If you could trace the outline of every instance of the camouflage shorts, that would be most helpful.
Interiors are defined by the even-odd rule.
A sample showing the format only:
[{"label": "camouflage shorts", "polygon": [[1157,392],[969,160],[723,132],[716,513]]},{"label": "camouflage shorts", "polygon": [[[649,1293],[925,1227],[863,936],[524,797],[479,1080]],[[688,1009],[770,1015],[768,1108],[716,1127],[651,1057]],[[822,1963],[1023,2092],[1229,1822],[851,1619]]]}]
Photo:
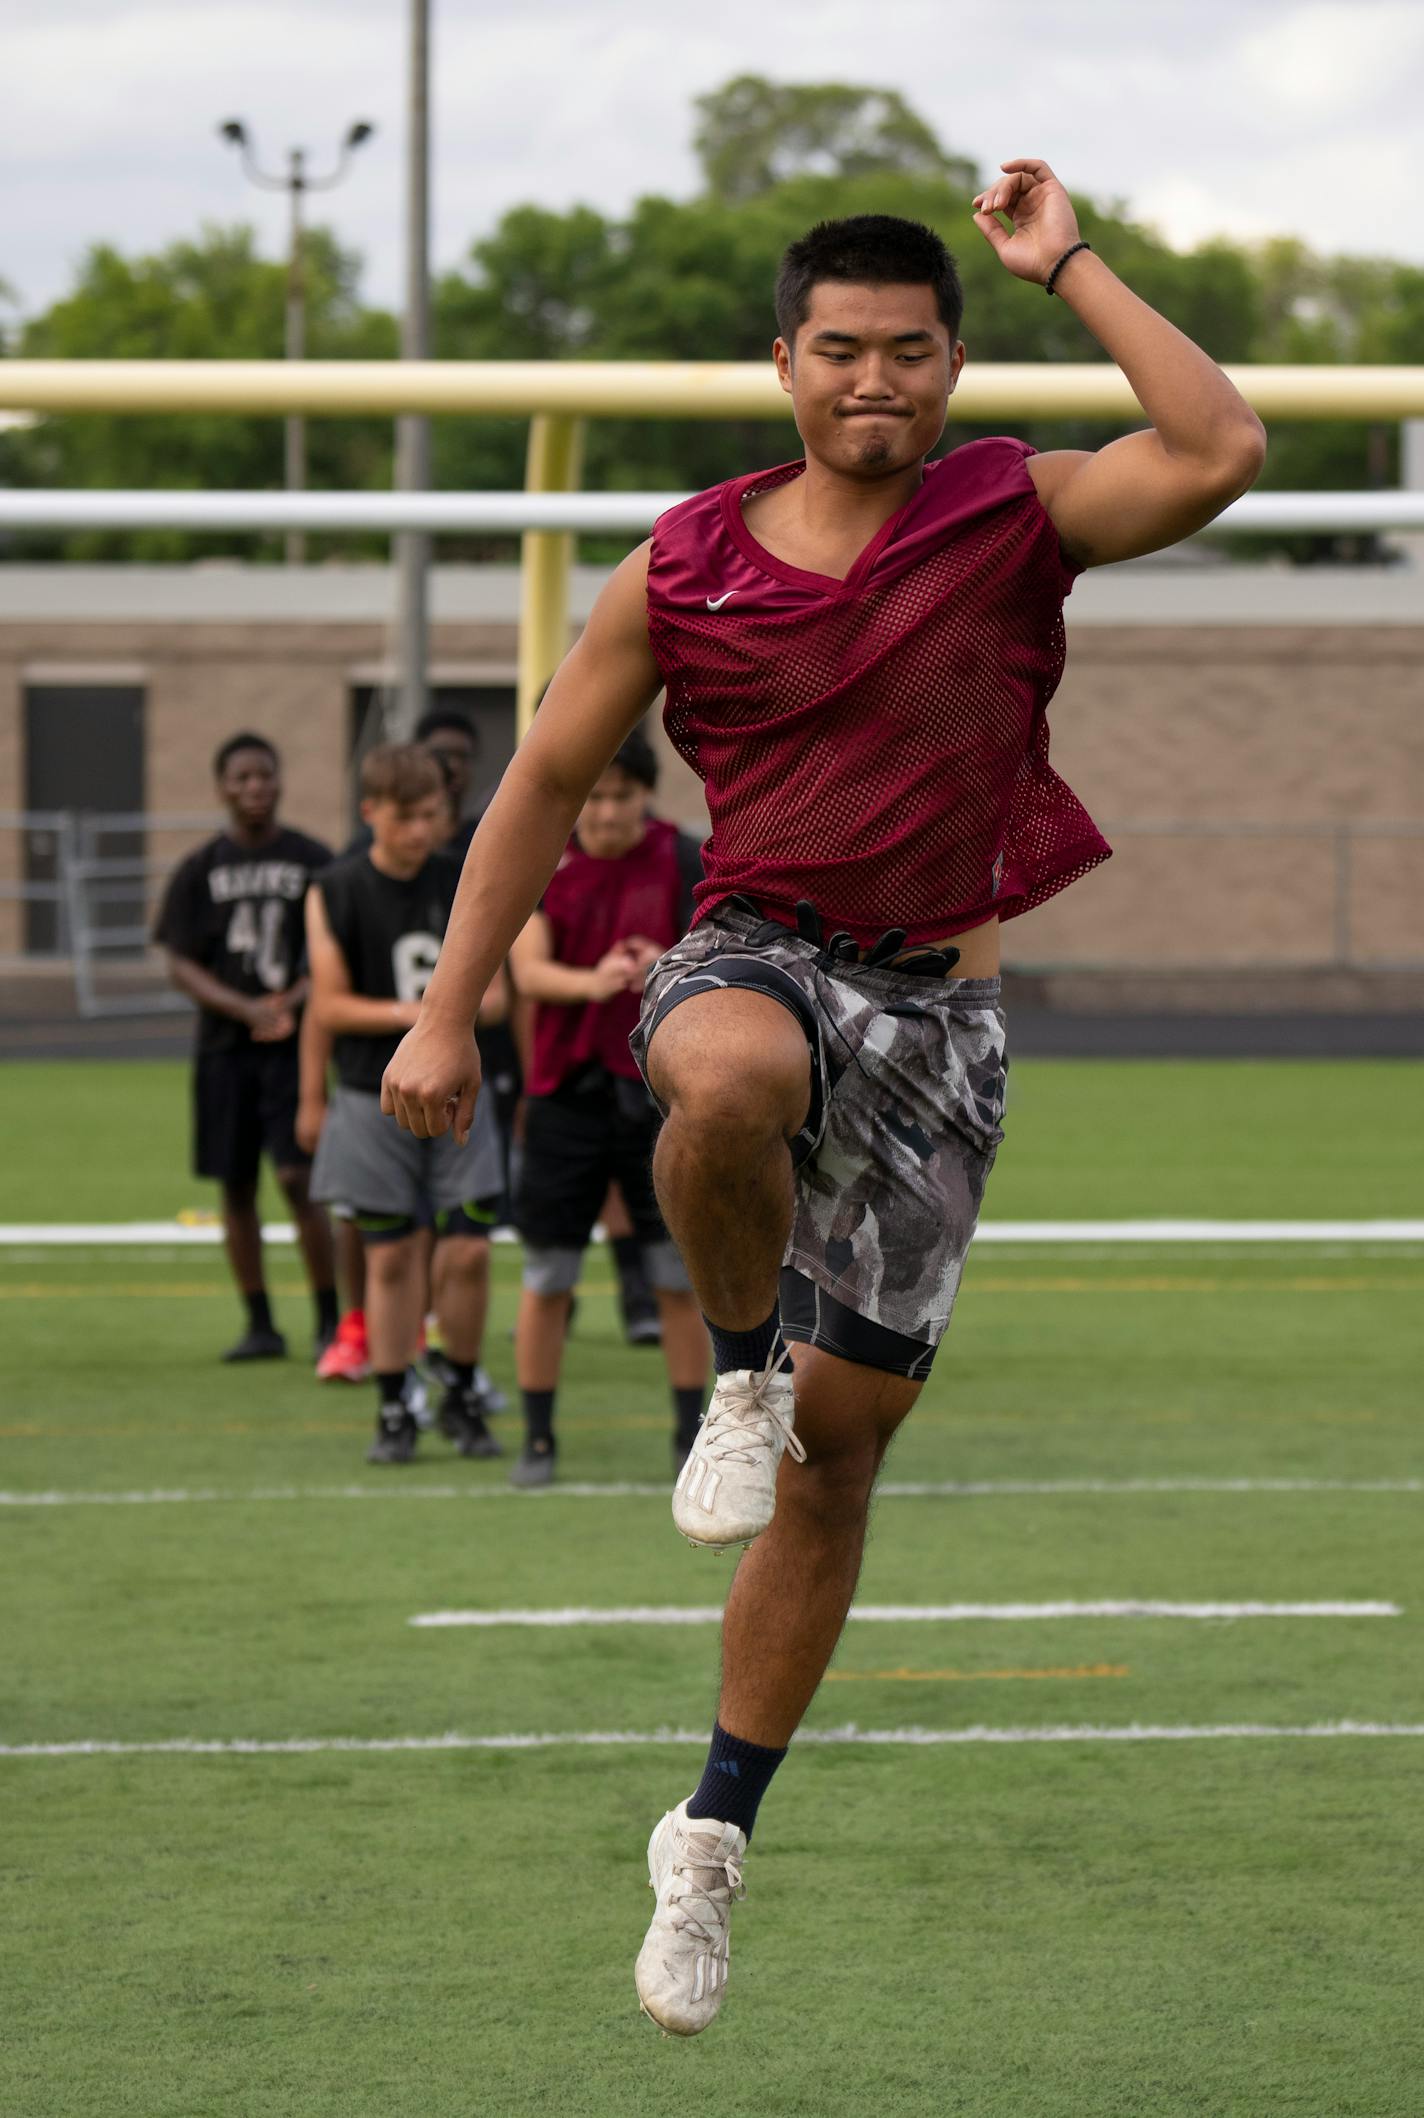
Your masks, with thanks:
[{"label": "camouflage shorts", "polygon": [[648,977],[632,1052],[645,1072],[647,1044],[662,1019],[685,997],[723,985],[749,985],[782,1000],[801,1019],[811,1049],[813,1094],[807,1126],[794,1144],[796,1210],[782,1275],[783,1333],[874,1366],[922,1379],[948,1324],[1001,1131],[1007,1059],[999,980],[939,978],[854,962],[829,962],[817,946],[785,928],[769,938],[768,924],[724,905],[661,958]]}]

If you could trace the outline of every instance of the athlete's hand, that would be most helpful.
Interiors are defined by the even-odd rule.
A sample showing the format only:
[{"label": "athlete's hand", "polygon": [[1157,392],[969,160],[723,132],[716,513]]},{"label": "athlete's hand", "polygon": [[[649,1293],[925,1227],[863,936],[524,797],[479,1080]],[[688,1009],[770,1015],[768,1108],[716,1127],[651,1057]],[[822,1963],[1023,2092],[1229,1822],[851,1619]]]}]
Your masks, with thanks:
[{"label": "athlete's hand", "polygon": [[626,939],[624,946],[632,957],[636,971],[636,985],[640,991],[650,971],[665,952],[663,945],[643,935],[635,935]]},{"label": "athlete's hand", "polygon": [[626,944],[620,943],[605,954],[589,973],[589,994],[591,999],[601,1003],[640,984],[641,978],[636,961]]},{"label": "athlete's hand", "polygon": [[[974,199],[974,223],[1008,270],[1016,276],[1043,285],[1061,254],[1081,239],[1076,213],[1067,193],[1045,161],[1029,157],[1004,162],[1001,173]],[[1013,231],[1005,229],[997,215],[1008,215]]]},{"label": "athlete's hand", "polygon": [[481,1081],[481,1067],[472,1027],[424,1012],[403,1039],[384,1073],[380,1108],[418,1138],[435,1138],[452,1129],[459,1145],[468,1143]]},{"label": "athlete's hand", "polygon": [[283,993],[250,1001],[246,1016],[254,1043],[283,1042],[294,1034],[296,1027],[296,1018]]}]

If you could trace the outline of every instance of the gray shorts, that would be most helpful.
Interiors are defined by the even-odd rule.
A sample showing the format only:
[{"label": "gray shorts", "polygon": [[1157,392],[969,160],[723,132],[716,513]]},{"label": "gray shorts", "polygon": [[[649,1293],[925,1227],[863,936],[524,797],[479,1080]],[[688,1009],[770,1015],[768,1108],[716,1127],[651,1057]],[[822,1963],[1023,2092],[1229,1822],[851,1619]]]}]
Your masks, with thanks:
[{"label": "gray shorts", "polygon": [[394,1117],[381,1114],[379,1095],[338,1086],[332,1097],[315,1156],[311,1188],[314,1199],[348,1204],[358,1220],[378,1217],[398,1221],[427,1222],[434,1216],[501,1193],[502,1167],[492,1097],[480,1097],[469,1142],[460,1148],[451,1132],[432,1140],[421,1140],[399,1127]]},{"label": "gray shorts", "polygon": [[781,1001],[802,1025],[811,1055],[812,1096],[807,1121],[792,1145],[797,1204],[780,1280],[782,1333],[864,1364],[922,1380],[948,1325],[1001,1132],[1007,1059],[999,979],[960,980],[831,960],[814,943],[725,905],[660,959],[646,981],[641,1021],[630,1045],[646,1076],[647,1046],[659,1023],[683,1000],[723,986],[746,986]]}]

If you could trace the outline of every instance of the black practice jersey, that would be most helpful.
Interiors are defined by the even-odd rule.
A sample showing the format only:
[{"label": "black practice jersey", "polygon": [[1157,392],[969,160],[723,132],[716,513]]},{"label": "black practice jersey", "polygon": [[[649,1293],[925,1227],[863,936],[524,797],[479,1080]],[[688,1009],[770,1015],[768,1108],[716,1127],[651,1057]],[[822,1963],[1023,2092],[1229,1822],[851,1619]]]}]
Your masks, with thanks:
[{"label": "black practice jersey", "polygon": [[[344,857],[325,870],[319,880],[329,928],[346,961],[353,992],[367,998],[408,1001],[420,1000],[437,961],[459,880],[459,864],[442,852],[434,854],[416,876],[406,881],[382,873],[365,853]],[[388,1034],[340,1034],[334,1040],[334,1059],[340,1083],[349,1088],[376,1093],[403,1032],[394,1029]]]},{"label": "black practice jersey", "polygon": [[[305,966],[304,899],[311,879],[333,859],[329,848],[305,834],[283,826],[260,848],[245,847],[223,832],[186,857],[170,879],[155,928],[155,940],[169,950],[196,963],[226,985],[253,999],[284,991],[301,975]],[[196,1031],[199,1050],[234,1049],[251,1041],[248,1026],[229,1016],[201,1007]]]}]

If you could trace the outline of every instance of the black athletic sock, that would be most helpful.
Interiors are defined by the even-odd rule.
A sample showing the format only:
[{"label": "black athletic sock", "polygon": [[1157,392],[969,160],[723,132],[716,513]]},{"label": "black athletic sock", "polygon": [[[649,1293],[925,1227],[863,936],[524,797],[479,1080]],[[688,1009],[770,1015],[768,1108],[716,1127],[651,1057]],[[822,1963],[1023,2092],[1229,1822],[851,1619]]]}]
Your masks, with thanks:
[{"label": "black athletic sock", "polygon": [[620,1280],[626,1281],[630,1276],[639,1283],[641,1292],[645,1287],[642,1245],[636,1235],[628,1235],[609,1239]]},{"label": "black athletic sock", "polygon": [[253,1292],[245,1293],[244,1298],[248,1312],[249,1326],[254,1331],[270,1332],[274,1328],[268,1295],[264,1288]]},{"label": "black athletic sock", "polygon": [[552,1390],[542,1391],[522,1390],[521,1394],[527,1442],[541,1453],[548,1453],[553,1447],[553,1413],[556,1393]]},{"label": "black athletic sock", "polygon": [[705,1319],[711,1339],[715,1369],[719,1375],[735,1369],[762,1369],[785,1349],[779,1327],[779,1308],[774,1308],[765,1323],[750,1331],[732,1331],[717,1325],[709,1318]]},{"label": "black athletic sock", "polygon": [[685,1806],[688,1819],[710,1818],[737,1826],[751,1838],[760,1802],[787,1750],[759,1746],[730,1735],[717,1721],[701,1781]]},{"label": "black athletic sock", "polygon": [[705,1386],[700,1385],[683,1389],[674,1388],[672,1392],[675,1413],[676,1435],[679,1446],[686,1447],[691,1445],[701,1419],[706,1397]]},{"label": "black athletic sock", "polygon": [[337,1293],[334,1285],[314,1290],[317,1333],[324,1336],[335,1331],[339,1321],[339,1309]]},{"label": "black athletic sock", "polygon": [[375,1379],[379,1406],[383,1414],[387,1408],[399,1405],[404,1409],[403,1393],[405,1378],[405,1370],[376,1373]]},{"label": "black athletic sock", "polygon": [[445,1365],[453,1388],[466,1393],[473,1389],[476,1363],[456,1361],[446,1356]]}]

